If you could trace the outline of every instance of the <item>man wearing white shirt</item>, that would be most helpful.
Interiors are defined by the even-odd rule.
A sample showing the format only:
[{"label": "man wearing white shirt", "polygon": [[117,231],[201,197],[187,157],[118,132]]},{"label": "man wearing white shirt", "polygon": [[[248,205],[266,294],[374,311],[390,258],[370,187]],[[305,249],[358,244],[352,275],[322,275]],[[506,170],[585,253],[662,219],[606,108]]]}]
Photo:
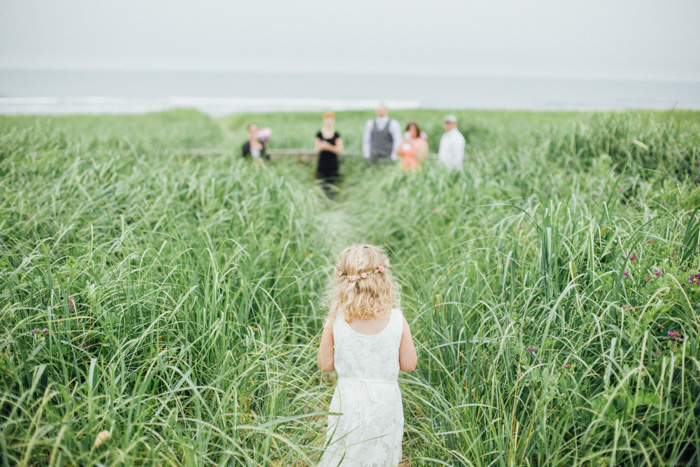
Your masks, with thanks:
[{"label": "man wearing white shirt", "polygon": [[397,151],[401,143],[401,129],[399,123],[395,120],[389,118],[387,107],[380,103],[376,110],[376,118],[368,120],[365,125],[362,144],[363,154],[366,159],[373,163],[381,161],[385,162],[398,160]]},{"label": "man wearing white shirt", "polygon": [[450,170],[463,170],[463,166],[464,154],[466,142],[463,136],[457,128],[457,118],[453,115],[447,115],[444,119],[444,127],[445,131],[440,140],[438,155],[438,161]]}]

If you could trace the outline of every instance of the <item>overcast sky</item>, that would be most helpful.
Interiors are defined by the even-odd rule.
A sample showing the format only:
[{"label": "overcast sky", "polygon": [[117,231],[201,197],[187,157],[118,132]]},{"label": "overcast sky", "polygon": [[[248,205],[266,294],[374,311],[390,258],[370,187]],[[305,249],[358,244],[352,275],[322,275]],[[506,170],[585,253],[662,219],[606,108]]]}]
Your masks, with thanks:
[{"label": "overcast sky", "polygon": [[0,0],[0,67],[6,68],[238,70],[380,73],[406,73],[595,78],[700,79],[700,0],[619,1],[613,0],[511,0],[455,1],[363,0],[195,0]]}]

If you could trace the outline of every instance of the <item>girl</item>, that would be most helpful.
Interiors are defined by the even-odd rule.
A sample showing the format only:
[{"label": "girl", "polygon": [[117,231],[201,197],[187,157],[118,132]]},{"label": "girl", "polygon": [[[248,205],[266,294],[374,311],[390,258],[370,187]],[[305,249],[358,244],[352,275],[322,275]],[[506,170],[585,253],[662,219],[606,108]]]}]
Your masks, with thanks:
[{"label": "girl", "polygon": [[319,368],[323,372],[337,370],[338,381],[329,409],[341,415],[328,415],[327,446],[319,466],[358,466],[386,467],[398,465],[401,459],[401,447],[404,420],[400,390],[397,381],[399,370],[413,371],[418,360],[408,323],[398,308],[393,308],[395,301],[395,289],[386,256],[379,248],[369,245],[353,245],[341,253],[331,300],[330,312],[324,328],[317,359]]}]

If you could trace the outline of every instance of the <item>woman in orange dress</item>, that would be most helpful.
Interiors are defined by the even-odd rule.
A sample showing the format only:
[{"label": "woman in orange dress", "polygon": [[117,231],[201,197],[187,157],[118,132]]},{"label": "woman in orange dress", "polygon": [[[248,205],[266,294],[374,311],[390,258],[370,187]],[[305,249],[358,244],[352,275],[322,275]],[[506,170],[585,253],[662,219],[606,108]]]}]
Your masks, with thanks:
[{"label": "woman in orange dress", "polygon": [[400,168],[404,170],[410,170],[414,171],[419,168],[420,164],[426,157],[428,150],[427,136],[421,132],[419,127],[416,122],[412,122],[407,125],[403,141],[399,147],[397,155],[402,158]]}]

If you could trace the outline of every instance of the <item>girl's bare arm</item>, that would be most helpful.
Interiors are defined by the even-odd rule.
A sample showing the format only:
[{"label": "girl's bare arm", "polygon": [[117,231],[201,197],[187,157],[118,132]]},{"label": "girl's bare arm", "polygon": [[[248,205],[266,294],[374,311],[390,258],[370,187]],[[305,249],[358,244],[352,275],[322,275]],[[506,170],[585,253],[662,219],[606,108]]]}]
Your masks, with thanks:
[{"label": "girl's bare arm", "polygon": [[334,363],[334,349],[333,328],[331,323],[330,325],[325,326],[323,332],[317,358],[317,364],[321,372],[326,372],[335,370]]},{"label": "girl's bare arm", "polygon": [[399,356],[400,370],[410,372],[415,370],[417,363],[417,356],[411,333],[409,325],[404,316],[403,321],[403,331],[399,351]]}]

